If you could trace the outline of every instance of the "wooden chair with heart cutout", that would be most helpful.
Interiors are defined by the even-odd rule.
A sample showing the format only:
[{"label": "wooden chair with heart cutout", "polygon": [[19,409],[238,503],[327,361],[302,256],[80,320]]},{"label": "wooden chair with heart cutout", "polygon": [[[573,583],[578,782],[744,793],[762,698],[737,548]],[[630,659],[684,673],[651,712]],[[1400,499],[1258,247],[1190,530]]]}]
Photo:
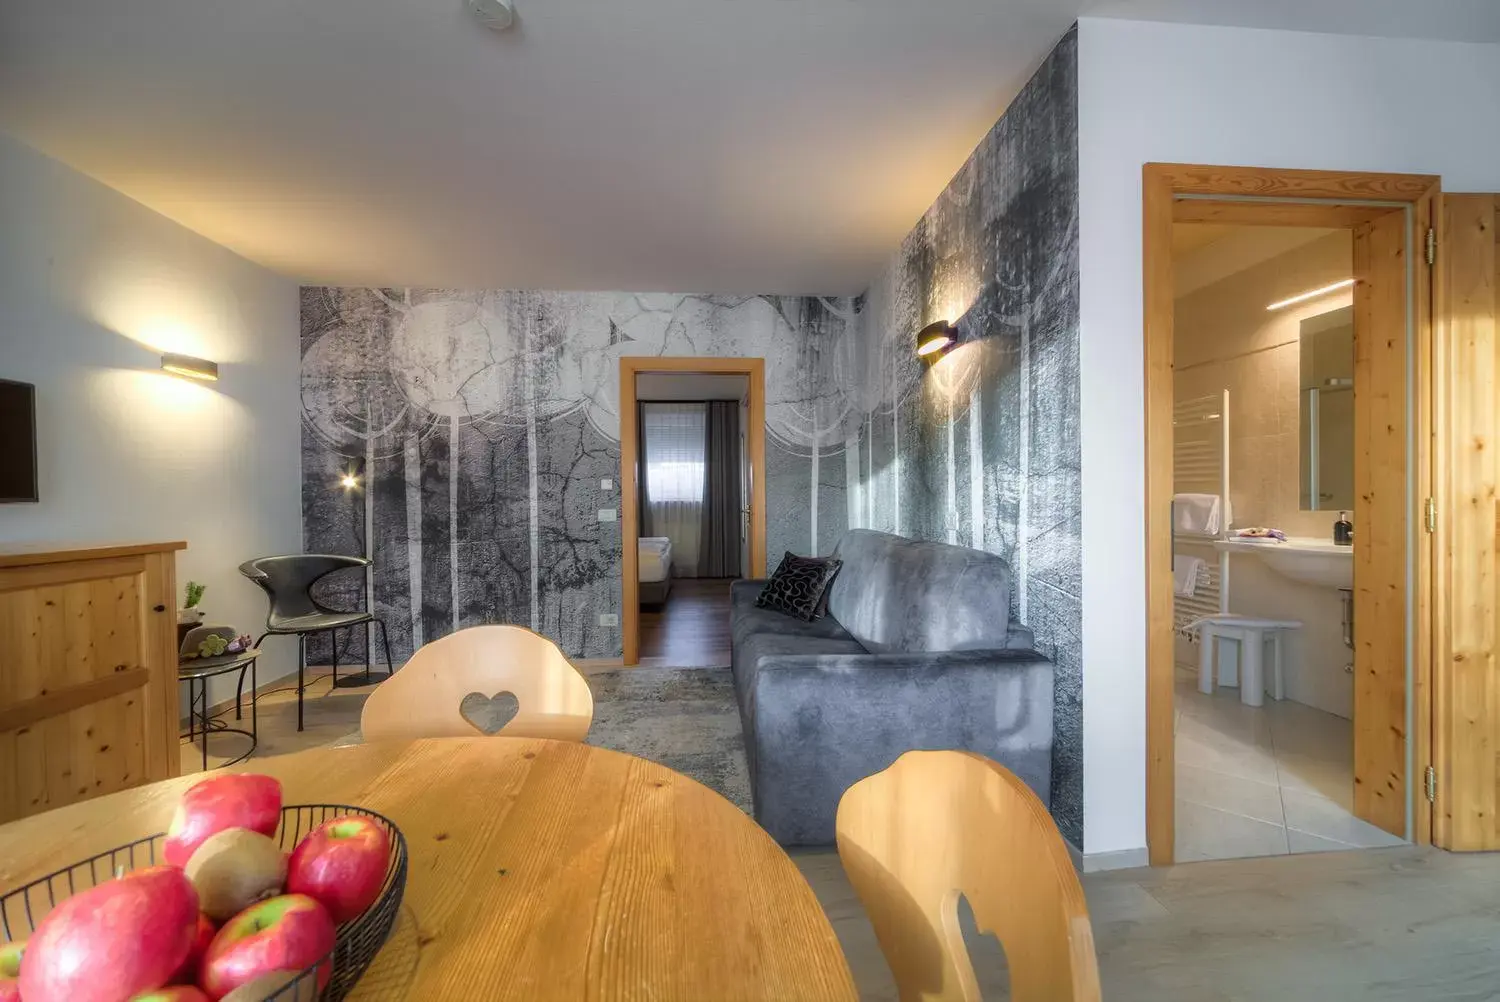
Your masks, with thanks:
[{"label": "wooden chair with heart cutout", "polygon": [[975,753],[944,751],[907,751],[885,770],[853,784],[840,799],[835,823],[840,860],[872,923],[904,1002],[980,1002],[981,996],[958,917],[959,897],[968,897],[979,932],[994,934],[1005,951],[1011,998],[1018,1002],[1099,1002],[1101,995],[1092,931],[1083,891],[1064,841],[1042,802],[1022,780],[1000,765]]},{"label": "wooden chair with heart cutout", "polygon": [[361,727],[364,741],[493,735],[583,741],[592,722],[593,700],[586,679],[553,642],[526,628],[506,625],[488,625],[463,629],[420,648],[403,667],[371,693],[362,710]]}]

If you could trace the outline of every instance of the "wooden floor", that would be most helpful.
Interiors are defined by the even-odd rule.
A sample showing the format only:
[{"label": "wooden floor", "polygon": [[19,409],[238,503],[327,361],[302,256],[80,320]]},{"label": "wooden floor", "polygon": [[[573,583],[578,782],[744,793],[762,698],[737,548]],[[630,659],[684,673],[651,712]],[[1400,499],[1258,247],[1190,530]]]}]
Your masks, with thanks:
[{"label": "wooden floor", "polygon": [[657,664],[665,666],[727,666],[729,662],[730,632],[730,579],[679,579],[674,581],[666,603],[659,608],[643,607],[639,614],[641,664]]},{"label": "wooden floor", "polygon": [[[1187,864],[1171,868],[1088,874],[1082,878],[1092,917],[1105,998],[1111,1002],[1403,1002],[1500,999],[1500,855],[1460,855],[1408,847]],[[831,918],[865,1002],[898,998],[872,929],[831,848],[791,852]],[[314,682],[306,703],[307,731],[295,732],[295,693],[280,691],[261,697],[261,755],[282,754],[329,743],[354,731],[367,690],[332,690],[325,677]],[[974,935],[972,920],[966,926],[984,999],[1005,998],[1004,957],[992,940]],[[243,748],[227,735],[211,739],[211,750],[233,756]],[[199,769],[198,751],[183,746],[184,773]]]}]

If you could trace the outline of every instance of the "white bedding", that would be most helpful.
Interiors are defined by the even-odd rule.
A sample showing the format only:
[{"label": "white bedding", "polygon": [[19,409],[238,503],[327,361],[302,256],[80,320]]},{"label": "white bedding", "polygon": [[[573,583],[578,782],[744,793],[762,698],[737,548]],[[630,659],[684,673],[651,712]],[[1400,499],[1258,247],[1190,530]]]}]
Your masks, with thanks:
[{"label": "white bedding", "polygon": [[638,580],[643,583],[653,583],[667,580],[670,575],[672,544],[668,537],[644,537],[639,539]]}]

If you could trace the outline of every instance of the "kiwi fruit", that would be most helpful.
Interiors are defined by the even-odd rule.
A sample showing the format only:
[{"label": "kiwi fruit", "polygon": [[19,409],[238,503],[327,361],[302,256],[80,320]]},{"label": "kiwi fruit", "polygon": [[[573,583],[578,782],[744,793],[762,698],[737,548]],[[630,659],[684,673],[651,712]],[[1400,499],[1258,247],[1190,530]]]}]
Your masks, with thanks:
[{"label": "kiwi fruit", "polygon": [[[264,974],[240,986],[223,998],[220,1002],[260,1002],[273,996],[276,992],[290,984],[299,976],[300,972],[278,971]],[[284,996],[286,1002],[294,1002],[303,996],[303,988],[299,984],[298,988]],[[306,996],[310,1001],[316,993],[313,982],[309,980],[306,991]],[[277,998],[276,1002],[283,1002],[283,998]]]},{"label": "kiwi fruit", "polygon": [[215,834],[203,842],[189,859],[183,870],[199,894],[200,910],[216,922],[224,922],[256,902],[279,894],[286,878],[286,859],[276,841],[260,833],[244,828],[230,828]]}]

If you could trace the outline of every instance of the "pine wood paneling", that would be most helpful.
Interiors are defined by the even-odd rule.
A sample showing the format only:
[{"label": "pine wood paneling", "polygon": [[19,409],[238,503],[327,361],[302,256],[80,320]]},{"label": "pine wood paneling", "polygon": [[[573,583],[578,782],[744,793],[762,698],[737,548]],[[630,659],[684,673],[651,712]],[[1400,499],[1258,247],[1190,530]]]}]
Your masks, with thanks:
[{"label": "pine wood paneling", "polygon": [[164,552],[143,553],[137,548],[100,548],[75,559],[58,559],[56,553],[5,554],[0,560],[0,778],[0,821],[21,817],[176,774],[178,765],[175,615],[172,543]]},{"label": "pine wood paneling", "polygon": [[1500,607],[1496,545],[1497,523],[1496,491],[1500,486],[1500,412],[1500,331],[1497,326],[1500,255],[1496,250],[1500,197],[1489,195],[1445,195],[1441,268],[1443,277],[1444,321],[1437,361],[1436,403],[1443,443],[1438,462],[1439,505],[1436,590],[1444,595],[1442,629],[1437,630],[1435,738],[1440,783],[1434,841],[1448,849],[1500,850],[1500,739],[1500,679],[1496,678],[1497,611]]},{"label": "pine wood paneling", "polygon": [[1184,199],[1174,202],[1174,221],[1181,223],[1205,223],[1223,225],[1334,228],[1353,228],[1390,212],[1389,207],[1354,204],[1266,203],[1237,200]]},{"label": "pine wood paneling", "polygon": [[1406,717],[1408,501],[1407,454],[1407,308],[1408,224],[1404,212],[1392,212],[1354,230],[1355,319],[1354,558],[1355,683],[1354,688],[1354,814],[1395,835],[1406,836],[1407,721]]}]

